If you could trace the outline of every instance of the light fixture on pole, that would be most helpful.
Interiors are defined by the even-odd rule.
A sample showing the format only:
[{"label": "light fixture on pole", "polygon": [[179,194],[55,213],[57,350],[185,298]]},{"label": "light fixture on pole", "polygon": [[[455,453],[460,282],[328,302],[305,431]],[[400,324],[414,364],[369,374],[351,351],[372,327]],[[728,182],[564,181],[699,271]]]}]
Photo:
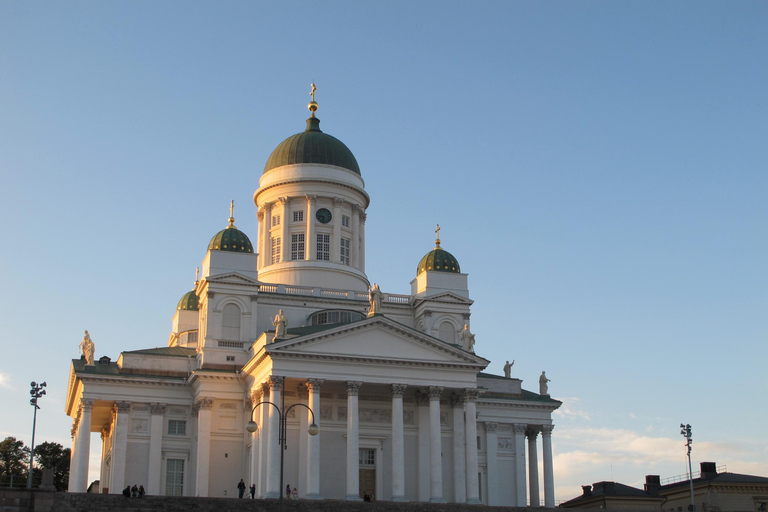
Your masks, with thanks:
[{"label": "light fixture on pole", "polygon": [[287,416],[289,411],[298,405],[304,407],[311,413],[312,421],[307,431],[310,435],[314,436],[318,434],[319,428],[315,422],[314,414],[311,408],[305,404],[301,403],[296,403],[285,409],[285,396],[283,393],[282,398],[282,410],[274,403],[270,401],[262,401],[254,405],[252,409],[251,420],[247,423],[246,428],[248,432],[252,433],[258,430],[258,425],[253,419],[253,415],[257,407],[263,404],[271,404],[277,411],[279,419],[278,432],[278,443],[280,447],[280,472],[279,495],[280,507],[283,508],[283,480],[284,452],[287,448]]},{"label": "light fixture on pole", "polygon": [[684,424],[680,423],[681,433],[686,439],[687,454],[689,467],[689,479],[690,489],[691,503],[690,508],[691,512],[695,512],[694,492],[693,487],[693,479],[691,459],[691,449],[692,439],[691,424]]},{"label": "light fixture on pole", "polygon": [[32,485],[34,460],[35,437],[36,423],[36,411],[40,408],[37,403],[38,399],[46,394],[45,388],[47,384],[44,382],[38,385],[34,380],[31,384],[30,396],[31,394],[30,404],[34,407],[32,439],[30,452],[29,473],[28,477],[27,488],[31,489]]}]

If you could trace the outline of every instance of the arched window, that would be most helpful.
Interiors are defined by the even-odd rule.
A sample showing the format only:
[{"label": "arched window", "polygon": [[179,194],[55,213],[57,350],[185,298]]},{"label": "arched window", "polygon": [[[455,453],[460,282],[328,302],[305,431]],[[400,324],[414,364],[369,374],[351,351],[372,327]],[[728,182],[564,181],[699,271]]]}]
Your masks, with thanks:
[{"label": "arched window", "polygon": [[455,344],[456,342],[456,330],[452,324],[447,321],[445,321],[440,324],[438,337],[439,339],[448,343]]},{"label": "arched window", "polygon": [[240,319],[241,315],[240,308],[234,304],[228,304],[224,306],[222,313],[222,338],[225,340],[240,340]]}]

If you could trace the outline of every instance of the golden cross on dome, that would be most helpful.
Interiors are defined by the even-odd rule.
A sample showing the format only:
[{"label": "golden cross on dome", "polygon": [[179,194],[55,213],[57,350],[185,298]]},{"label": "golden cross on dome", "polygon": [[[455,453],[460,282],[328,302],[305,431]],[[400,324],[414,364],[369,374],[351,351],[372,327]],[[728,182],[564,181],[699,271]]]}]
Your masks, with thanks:
[{"label": "golden cross on dome", "polygon": [[199,272],[200,268],[198,267],[196,267],[196,272],[195,285],[197,286],[199,283]]},{"label": "golden cross on dome", "polygon": [[230,209],[229,225],[230,227],[234,227],[234,220],[235,220],[233,216],[234,206],[234,200],[231,200]]},{"label": "golden cross on dome", "polygon": [[311,86],[311,91],[310,95],[312,98],[313,103],[315,101],[315,97],[316,87],[314,83],[312,83]]},{"label": "golden cross on dome", "polygon": [[436,247],[440,247],[440,242],[439,233],[441,229],[439,225],[438,223],[435,231],[436,235]]}]

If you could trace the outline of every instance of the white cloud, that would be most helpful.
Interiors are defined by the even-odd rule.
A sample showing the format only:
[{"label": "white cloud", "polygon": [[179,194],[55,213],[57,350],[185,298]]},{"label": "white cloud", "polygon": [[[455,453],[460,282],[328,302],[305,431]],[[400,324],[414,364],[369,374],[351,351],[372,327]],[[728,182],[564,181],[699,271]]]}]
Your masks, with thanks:
[{"label": "white cloud", "polygon": [[570,398],[558,398],[564,403],[552,414],[564,418],[569,418],[580,417],[586,420],[591,420],[589,414],[584,410],[577,407],[580,405],[580,399],[576,397],[572,397]]},{"label": "white cloud", "polygon": [[637,417],[634,413],[630,413],[629,415],[631,419],[637,419]]},{"label": "white cloud", "polygon": [[7,374],[3,373],[0,373],[0,388],[9,389],[11,389],[11,383],[10,378]]}]

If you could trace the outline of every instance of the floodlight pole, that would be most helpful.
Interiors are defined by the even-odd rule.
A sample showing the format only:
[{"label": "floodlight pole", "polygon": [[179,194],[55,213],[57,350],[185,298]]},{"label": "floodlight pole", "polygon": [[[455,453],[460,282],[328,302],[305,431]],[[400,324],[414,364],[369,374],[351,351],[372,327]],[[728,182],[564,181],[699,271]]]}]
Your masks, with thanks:
[{"label": "floodlight pole", "polygon": [[308,433],[313,436],[317,434],[319,429],[315,422],[314,414],[312,410],[308,405],[301,403],[296,403],[285,409],[285,394],[283,393],[281,398],[282,400],[282,413],[280,407],[270,401],[261,401],[253,406],[250,420],[246,427],[249,432],[255,432],[259,427],[253,419],[253,415],[257,407],[263,404],[268,404],[273,406],[277,411],[279,419],[278,432],[278,443],[280,447],[280,472],[279,495],[280,509],[283,510],[283,480],[284,458],[284,452],[287,448],[287,419],[289,411],[297,406],[305,407],[310,413],[312,418],[312,422],[308,429]]},{"label": "floodlight pole", "polygon": [[691,424],[684,424],[680,423],[681,433],[686,439],[687,454],[689,466],[689,479],[691,502],[691,512],[695,512],[694,490],[693,483],[693,479],[691,457],[691,449],[692,439]]},{"label": "floodlight pole", "polygon": [[31,394],[30,404],[34,407],[32,439],[30,453],[29,472],[28,477],[27,488],[31,490],[32,486],[34,461],[35,436],[36,424],[36,411],[40,408],[37,403],[38,399],[47,393],[43,388],[47,387],[45,382],[38,385],[34,380],[31,384],[30,396]]}]

